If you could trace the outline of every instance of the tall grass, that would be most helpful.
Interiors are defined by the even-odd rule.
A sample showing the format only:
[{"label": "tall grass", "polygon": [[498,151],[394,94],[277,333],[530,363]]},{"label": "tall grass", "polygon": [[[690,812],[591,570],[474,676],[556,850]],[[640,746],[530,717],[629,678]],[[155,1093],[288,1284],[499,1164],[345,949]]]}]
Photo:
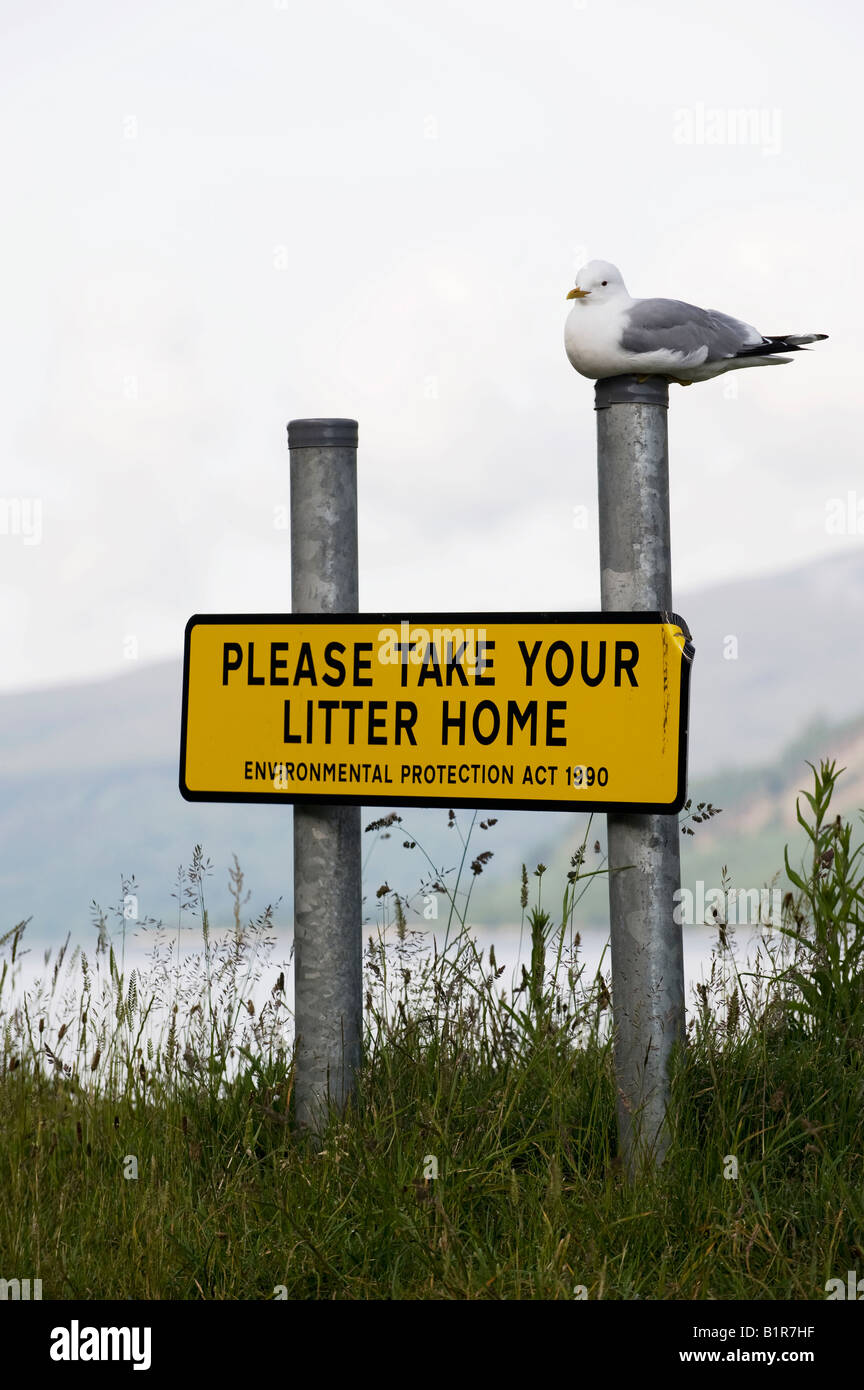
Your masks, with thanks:
[{"label": "tall grass", "polygon": [[[830,814],[837,767],[823,762],[799,815],[812,843],[809,863],[793,867],[779,935],[767,934],[754,962],[741,964],[732,928],[719,919],[711,972],[694,997],[687,1038],[672,1075],[671,1148],[663,1168],[627,1184],[617,1154],[609,974],[586,972],[576,922],[580,897],[593,876],[590,826],[554,896],[544,866],[522,870],[519,891],[527,957],[519,978],[505,982],[493,948],[481,950],[470,927],[471,888],[491,855],[474,847],[495,822],[461,828],[460,865],[450,879],[428,858],[416,899],[380,886],[365,955],[365,1055],[353,1101],[313,1146],[293,1124],[293,1043],[282,968],[273,963],[275,908],[244,922],[247,895],[237,861],[230,872],[235,921],[226,936],[212,931],[205,891],[210,867],[199,847],[177,882],[177,928],[146,921],[152,945],[148,969],[125,969],[127,883],[117,911],[118,963],[106,915],[96,908],[97,946],[92,959],[65,943],[37,986],[22,991],[19,972],[28,923],[3,936],[0,975],[0,1278],[42,1278],[45,1298],[574,1298],[819,1298],[828,1279],[864,1267],[864,1215],[860,1183],[864,1130],[864,1008],[859,964],[864,938],[864,875],[852,825]],[[186,920],[197,921],[202,948],[187,956],[179,944]],[[394,815],[372,823],[371,833],[390,834],[401,821]],[[444,906],[438,921],[427,923],[420,903]],[[402,825],[408,847],[426,852]]]}]

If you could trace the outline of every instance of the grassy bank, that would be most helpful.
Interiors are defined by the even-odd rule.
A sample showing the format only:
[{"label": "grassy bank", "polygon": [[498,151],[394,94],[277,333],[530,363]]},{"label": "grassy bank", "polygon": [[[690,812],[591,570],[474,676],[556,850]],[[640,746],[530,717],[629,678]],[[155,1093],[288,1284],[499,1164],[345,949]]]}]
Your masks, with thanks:
[{"label": "grassy bank", "polygon": [[[0,992],[0,1277],[41,1278],[44,1298],[227,1299],[319,1298],[574,1298],[604,1299],[824,1298],[826,1280],[864,1269],[864,1213],[860,1177],[864,1155],[864,869],[854,827],[831,816],[834,767],[822,765],[800,806],[813,853],[784,904],[782,929],[767,934],[758,960],[745,967],[736,954],[733,930],[720,922],[712,976],[695,998],[672,1080],[671,1149],[663,1168],[630,1185],[617,1156],[608,974],[588,979],[579,961],[578,910],[592,858],[588,843],[576,848],[566,883],[552,891],[542,866],[522,876],[522,912],[531,956],[520,981],[506,986],[493,953],[480,955],[469,928],[470,886],[485,862],[468,841],[452,887],[431,867],[425,890],[444,905],[432,956],[405,900],[381,884],[379,929],[370,936],[365,962],[365,1060],[353,1106],[314,1145],[293,1127],[291,1028],[279,973],[269,966],[272,912],[245,923],[242,873],[231,870],[236,922],[226,942],[212,937],[205,898],[208,865],[198,851],[179,888],[180,910],[201,923],[201,951],[183,959],[170,933],[153,923],[152,969],[128,973],[103,916],[93,959],[64,947],[36,991],[15,988],[27,926],[6,933]],[[268,983],[266,1006],[254,1008],[250,990],[259,977]]]}]

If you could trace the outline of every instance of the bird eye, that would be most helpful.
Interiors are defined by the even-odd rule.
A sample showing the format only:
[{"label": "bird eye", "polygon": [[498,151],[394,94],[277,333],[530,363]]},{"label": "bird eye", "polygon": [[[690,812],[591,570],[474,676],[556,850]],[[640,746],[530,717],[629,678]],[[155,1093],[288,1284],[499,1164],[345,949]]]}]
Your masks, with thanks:
[{"label": "bird eye", "polygon": [[603,286],[605,286],[609,283],[605,280],[601,282],[602,287]]}]

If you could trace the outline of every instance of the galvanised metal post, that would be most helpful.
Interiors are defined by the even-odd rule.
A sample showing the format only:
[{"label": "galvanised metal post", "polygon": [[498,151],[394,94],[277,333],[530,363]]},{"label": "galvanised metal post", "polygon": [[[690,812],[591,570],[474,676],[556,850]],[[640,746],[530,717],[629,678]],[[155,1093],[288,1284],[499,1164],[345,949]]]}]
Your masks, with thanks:
[{"label": "galvanised metal post", "polygon": [[[611,813],[607,816],[613,1000],[619,1131],[624,1162],[631,1177],[646,1164],[662,1162],[670,1140],[665,1120],[669,1093],[668,1066],[674,1043],[684,1041],[685,1012],[682,929],[673,919],[675,889],[681,888],[678,815]],[[667,421],[668,385],[664,377],[650,377],[642,383],[630,375],[598,380],[594,393],[597,416],[601,598],[603,611],[672,611]]]},{"label": "galvanised metal post", "polygon": [[[362,914],[360,806],[316,805],[294,806],[295,1027],[297,1036],[295,1087],[296,1112],[299,1125],[316,1132],[326,1117],[328,1102],[341,1108],[351,1093],[362,1051]],[[289,422],[292,607],[293,613],[338,614],[358,612],[357,463],[358,424],[353,419],[298,419]]]}]

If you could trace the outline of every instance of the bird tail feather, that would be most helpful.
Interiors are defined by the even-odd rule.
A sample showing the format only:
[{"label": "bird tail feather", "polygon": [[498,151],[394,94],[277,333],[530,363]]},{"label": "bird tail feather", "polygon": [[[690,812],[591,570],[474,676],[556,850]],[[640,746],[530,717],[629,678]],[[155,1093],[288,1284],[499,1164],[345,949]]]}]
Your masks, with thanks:
[{"label": "bird tail feather", "polygon": [[827,339],[828,335],[819,333],[813,333],[804,335],[782,335],[782,340],[792,346],[797,346]]},{"label": "bird tail feather", "polygon": [[807,350],[803,345],[827,339],[828,335],[819,333],[812,334],[796,335],[790,334],[765,337],[762,342],[742,350],[736,354],[737,358],[750,356],[754,357],[783,352],[792,352]]}]

